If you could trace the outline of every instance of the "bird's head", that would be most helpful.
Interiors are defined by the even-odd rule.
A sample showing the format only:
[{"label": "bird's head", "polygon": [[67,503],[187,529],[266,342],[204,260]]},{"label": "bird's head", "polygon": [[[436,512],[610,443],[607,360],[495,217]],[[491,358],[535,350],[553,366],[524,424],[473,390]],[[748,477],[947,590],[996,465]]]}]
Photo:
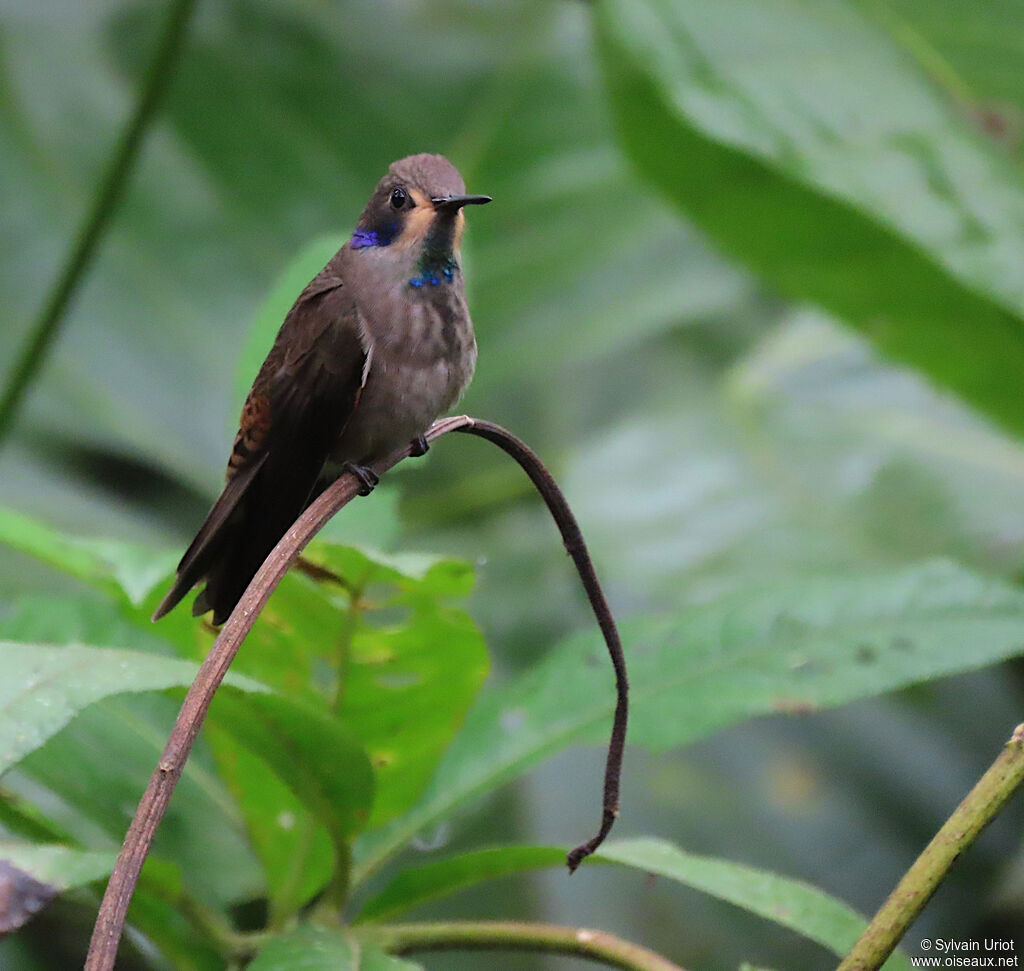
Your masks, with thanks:
[{"label": "bird's head", "polygon": [[418,154],[394,162],[378,184],[362,214],[348,247],[357,251],[386,247],[405,252],[419,263],[423,271],[422,282],[433,282],[449,263],[458,256],[465,219],[462,209],[467,205],[483,204],[492,201],[488,195],[465,195],[465,185],[457,169],[443,156],[434,154]]}]

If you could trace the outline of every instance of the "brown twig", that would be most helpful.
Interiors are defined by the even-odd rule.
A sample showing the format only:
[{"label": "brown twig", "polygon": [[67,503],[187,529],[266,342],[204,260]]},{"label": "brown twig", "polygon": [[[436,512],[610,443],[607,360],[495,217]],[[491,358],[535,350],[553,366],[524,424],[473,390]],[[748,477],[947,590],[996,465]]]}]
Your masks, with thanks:
[{"label": "brown twig", "polygon": [[[357,494],[358,482],[348,473],[332,484],[310,505],[267,557],[218,635],[187,694],[159,762],[142,797],[107,886],[92,935],[84,971],[112,971],[130,900],[155,834],[214,695],[244,639],[285,572],[320,529]],[[536,455],[514,436],[497,425],[458,415],[435,422],[424,436],[429,443],[452,431],[478,435],[501,447],[526,471],[548,506],[575,563],[603,633],[615,668],[618,699],[606,766],[603,815],[599,834],[567,855],[571,871],[600,844],[616,818],[627,713],[627,683],[621,643],[576,522],[562,494]],[[379,476],[412,453],[408,446],[372,467]]]},{"label": "brown twig", "polygon": [[588,841],[576,847],[567,854],[567,864],[571,873],[577,869],[582,860],[595,851],[608,835],[618,814],[620,781],[628,718],[628,681],[622,646],[613,617],[595,572],[578,524],[563,494],[538,457],[521,441],[500,426],[486,421],[471,419],[471,423],[453,430],[479,436],[499,446],[523,468],[544,500],[560,532],[567,551],[573,560],[605,640],[615,673],[617,700],[605,769],[602,821],[598,833]]}]

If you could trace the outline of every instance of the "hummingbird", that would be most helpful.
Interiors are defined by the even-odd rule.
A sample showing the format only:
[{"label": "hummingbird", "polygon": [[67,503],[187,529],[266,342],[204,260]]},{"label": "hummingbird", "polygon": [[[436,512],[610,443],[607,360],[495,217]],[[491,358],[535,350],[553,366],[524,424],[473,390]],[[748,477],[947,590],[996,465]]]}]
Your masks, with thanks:
[{"label": "hummingbird", "polygon": [[473,374],[477,353],[460,260],[466,206],[491,202],[489,195],[468,195],[458,170],[441,154],[418,154],[394,162],[374,190],[351,237],[304,289],[289,311],[245,401],[227,467],[226,484],[177,567],[176,580],[153,614],[154,622],[173,609],[196,584],[206,582],[193,604],[194,617],[212,610],[214,625],[223,623],[268,554],[321,489],[346,470],[358,477],[361,494],[369,494],[378,479],[369,466],[411,442],[417,455],[427,451],[423,436],[432,421],[459,401]]}]

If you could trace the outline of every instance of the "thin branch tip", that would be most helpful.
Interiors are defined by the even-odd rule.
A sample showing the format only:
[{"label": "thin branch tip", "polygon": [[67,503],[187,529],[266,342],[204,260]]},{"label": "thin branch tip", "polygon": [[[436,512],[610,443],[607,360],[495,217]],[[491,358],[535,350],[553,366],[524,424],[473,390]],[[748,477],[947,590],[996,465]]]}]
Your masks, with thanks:
[{"label": "thin branch tip", "polygon": [[618,814],[620,782],[628,719],[628,679],[623,649],[614,618],[595,571],[579,526],[563,494],[539,457],[520,440],[500,426],[484,420],[470,419],[455,430],[479,436],[495,444],[512,457],[526,473],[544,501],[559,530],[563,543],[575,566],[604,639],[615,675],[616,704],[605,770],[602,822],[598,835],[568,853],[567,864],[571,873],[575,871],[584,858],[594,852],[606,838]]}]

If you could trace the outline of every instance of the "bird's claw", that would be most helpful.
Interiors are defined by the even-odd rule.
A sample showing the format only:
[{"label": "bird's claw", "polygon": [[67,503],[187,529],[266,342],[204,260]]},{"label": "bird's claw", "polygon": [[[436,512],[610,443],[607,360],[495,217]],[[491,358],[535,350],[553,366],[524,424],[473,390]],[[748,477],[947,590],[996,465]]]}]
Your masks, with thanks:
[{"label": "bird's claw", "polygon": [[419,435],[410,442],[410,457],[419,457],[427,453],[430,447],[424,435]]},{"label": "bird's claw", "polygon": [[368,496],[379,482],[379,477],[371,468],[350,462],[345,462],[343,466],[344,471],[351,473],[358,481],[360,485],[357,490],[357,494],[361,496]]}]

